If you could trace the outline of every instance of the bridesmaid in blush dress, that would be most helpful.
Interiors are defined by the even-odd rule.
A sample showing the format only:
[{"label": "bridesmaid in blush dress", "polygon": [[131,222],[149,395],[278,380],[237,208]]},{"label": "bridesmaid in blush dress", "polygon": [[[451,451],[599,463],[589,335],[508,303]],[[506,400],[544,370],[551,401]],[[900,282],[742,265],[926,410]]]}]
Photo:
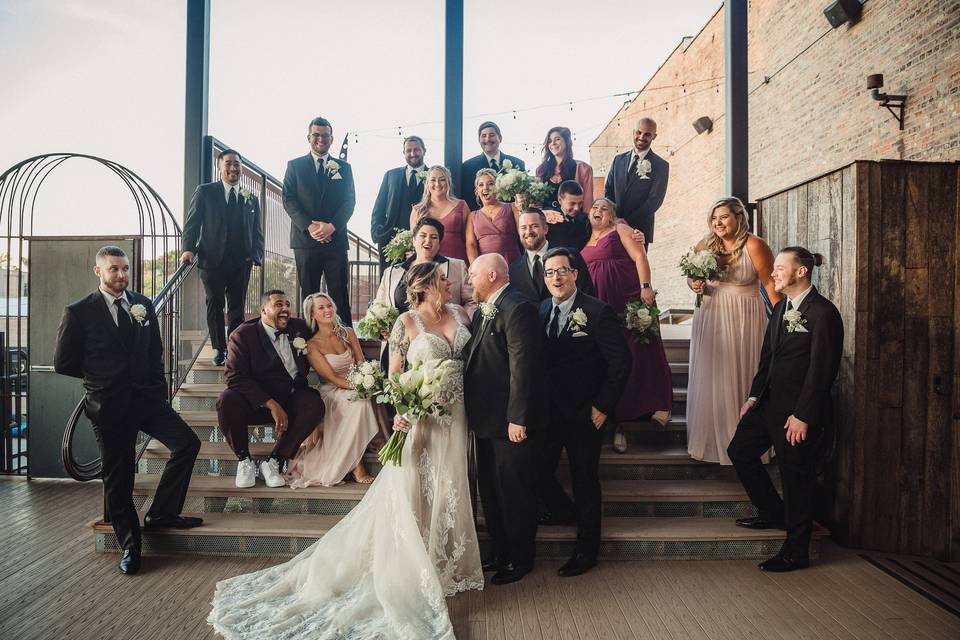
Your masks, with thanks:
[{"label": "bridesmaid in blush dress", "polygon": [[347,474],[352,472],[353,479],[360,484],[370,484],[373,480],[364,467],[362,459],[368,445],[380,428],[375,405],[372,400],[350,400],[355,391],[345,378],[352,365],[364,360],[356,333],[340,324],[336,312],[336,306],[330,297],[323,293],[314,293],[303,300],[304,316],[310,327],[316,331],[307,344],[307,357],[312,367],[324,381],[317,387],[327,408],[323,421],[303,444],[288,468],[286,478],[290,487],[295,489],[314,485],[333,486],[341,483]]},{"label": "bridesmaid in blush dress", "polygon": [[465,202],[455,197],[452,190],[452,177],[449,171],[441,165],[436,165],[428,170],[424,192],[421,201],[412,208],[409,228],[413,229],[423,217],[431,217],[441,222],[445,231],[438,254],[468,262],[466,236],[466,229],[469,222],[469,211]]},{"label": "bridesmaid in blush dress", "polygon": [[[591,236],[581,254],[586,263],[598,297],[612,306],[615,312],[622,315],[628,302],[639,299],[648,304],[656,305],[656,295],[650,281],[650,268],[642,243],[636,241],[628,225],[618,224],[614,202],[605,198],[598,198],[590,209]],[[652,413],[652,419],[664,426],[669,422],[672,403],[672,378],[662,341],[657,335],[647,344],[639,344],[624,326],[633,359],[633,366],[615,415],[618,420],[630,420]],[[614,435],[614,449],[621,453],[626,451],[626,436],[619,428]]]},{"label": "bridesmaid in blush dress", "polygon": [[496,173],[491,169],[481,169],[477,174],[475,181],[475,193],[482,206],[479,210],[471,212],[466,231],[467,254],[470,263],[480,255],[497,253],[504,257],[509,265],[520,255],[520,247],[518,239],[517,222],[519,215],[512,204],[497,201],[495,189]]}]

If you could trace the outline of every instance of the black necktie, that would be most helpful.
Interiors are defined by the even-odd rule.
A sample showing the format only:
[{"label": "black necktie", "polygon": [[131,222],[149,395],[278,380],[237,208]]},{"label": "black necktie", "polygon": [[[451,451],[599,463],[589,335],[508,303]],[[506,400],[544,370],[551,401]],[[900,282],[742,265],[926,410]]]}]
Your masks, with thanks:
[{"label": "black necktie", "polygon": [[490,168],[494,170],[495,171],[499,172],[500,167],[498,162],[496,158],[494,158],[490,160]]},{"label": "black necktie", "polygon": [[229,196],[228,205],[228,209],[231,211],[235,210],[238,201],[235,187],[231,187]]},{"label": "black necktie", "polygon": [[636,176],[636,172],[639,159],[639,156],[633,153],[631,161],[628,168],[628,178],[632,178]]},{"label": "black necktie", "polygon": [[130,317],[122,305],[122,298],[117,298],[113,303],[117,311],[117,317],[118,327],[121,337],[128,346],[131,343],[133,334],[133,327]]},{"label": "black necktie", "polygon": [[417,187],[417,171],[418,170],[414,169],[410,172],[410,176],[408,182],[408,187],[411,192],[415,191]]},{"label": "black necktie", "polygon": [[544,281],[544,270],[540,255],[535,254],[532,269],[532,276],[534,283],[538,288],[542,288]]},{"label": "black necktie", "polygon": [[791,301],[788,297],[788,301],[786,306],[786,310],[789,311],[793,309],[792,299]]},{"label": "black necktie", "polygon": [[548,336],[552,338],[557,338],[559,335],[559,324],[560,308],[555,305],[554,310],[553,317],[550,323],[548,332]]}]

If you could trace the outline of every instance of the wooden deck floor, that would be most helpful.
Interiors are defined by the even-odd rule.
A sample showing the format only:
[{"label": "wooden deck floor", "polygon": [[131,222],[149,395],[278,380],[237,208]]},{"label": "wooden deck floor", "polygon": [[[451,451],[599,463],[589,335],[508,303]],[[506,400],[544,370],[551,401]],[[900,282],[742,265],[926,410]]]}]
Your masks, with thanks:
[{"label": "wooden deck floor", "polygon": [[[809,570],[779,576],[759,573],[753,561],[669,562],[607,562],[579,579],[560,579],[554,574],[560,562],[544,561],[522,582],[459,596],[448,602],[458,638],[488,639],[725,639],[933,639],[960,638],[960,620],[849,551],[825,541],[822,559]],[[0,559],[0,639],[97,640],[122,637],[131,640],[214,638],[205,620],[216,580],[273,565],[272,559],[145,557],[143,573],[131,579],[116,572],[117,556],[94,553],[92,533],[83,525],[96,515],[100,499],[100,483],[0,479],[0,529],[4,534],[4,550]]]}]

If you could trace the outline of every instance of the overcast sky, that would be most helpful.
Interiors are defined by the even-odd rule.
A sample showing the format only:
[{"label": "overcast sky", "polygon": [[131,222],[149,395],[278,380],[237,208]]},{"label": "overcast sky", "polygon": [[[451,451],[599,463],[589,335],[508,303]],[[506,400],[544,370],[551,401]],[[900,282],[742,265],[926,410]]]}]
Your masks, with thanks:
[{"label": "overcast sky", "polygon": [[[333,121],[337,151],[346,131],[352,131],[349,160],[354,167],[358,200],[350,229],[368,238],[370,211],[384,171],[402,163],[400,138],[414,133],[427,139],[427,163],[442,162],[442,124],[417,124],[443,120],[443,1],[356,0],[350,3],[300,0],[212,0],[209,131],[281,179],[287,159],[306,153],[305,124],[317,114]],[[5,88],[0,106],[0,170],[37,153],[69,151],[108,157],[138,173],[162,195],[178,219],[182,219],[185,34],[185,0],[1,0],[0,5],[0,72]],[[464,158],[477,154],[476,125],[494,118],[504,131],[503,149],[536,165],[547,128],[566,125],[575,132],[574,155],[589,162],[587,146],[626,99],[612,95],[640,89],[685,35],[694,35],[718,8],[721,0],[552,0],[466,0]],[[137,228],[124,187],[111,173],[76,160],[51,175],[37,203],[37,234],[130,233]]]}]

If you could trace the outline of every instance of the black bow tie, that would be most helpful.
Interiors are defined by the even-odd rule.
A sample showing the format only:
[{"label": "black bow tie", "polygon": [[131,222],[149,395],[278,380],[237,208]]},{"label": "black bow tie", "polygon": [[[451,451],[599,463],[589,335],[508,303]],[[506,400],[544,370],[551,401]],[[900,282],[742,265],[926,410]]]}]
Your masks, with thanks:
[{"label": "black bow tie", "polygon": [[287,335],[288,333],[288,329],[278,329],[274,331],[275,336],[274,339],[277,340],[280,336],[281,335]]}]

